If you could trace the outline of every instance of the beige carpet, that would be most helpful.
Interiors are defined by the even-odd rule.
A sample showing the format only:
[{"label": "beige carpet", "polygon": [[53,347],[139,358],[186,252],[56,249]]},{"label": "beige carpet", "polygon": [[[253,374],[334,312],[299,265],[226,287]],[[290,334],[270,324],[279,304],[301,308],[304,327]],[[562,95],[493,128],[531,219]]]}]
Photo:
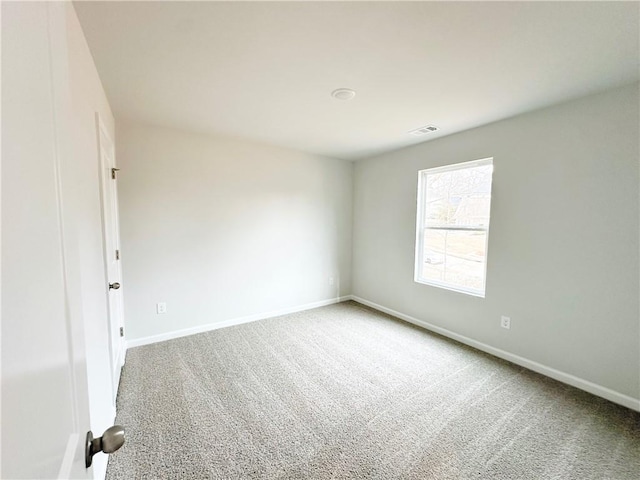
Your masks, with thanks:
[{"label": "beige carpet", "polygon": [[110,458],[107,479],[329,479],[640,479],[640,414],[351,302],[325,307],[129,350],[119,392],[117,421],[127,429],[125,446]]}]

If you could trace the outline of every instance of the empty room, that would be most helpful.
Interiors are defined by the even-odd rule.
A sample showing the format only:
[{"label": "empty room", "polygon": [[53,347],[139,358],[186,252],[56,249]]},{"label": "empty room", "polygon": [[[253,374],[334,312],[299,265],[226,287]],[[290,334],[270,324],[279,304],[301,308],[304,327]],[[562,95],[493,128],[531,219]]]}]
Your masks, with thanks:
[{"label": "empty room", "polygon": [[151,1],[1,2],[2,253],[0,478],[65,479],[640,479],[640,2]]}]

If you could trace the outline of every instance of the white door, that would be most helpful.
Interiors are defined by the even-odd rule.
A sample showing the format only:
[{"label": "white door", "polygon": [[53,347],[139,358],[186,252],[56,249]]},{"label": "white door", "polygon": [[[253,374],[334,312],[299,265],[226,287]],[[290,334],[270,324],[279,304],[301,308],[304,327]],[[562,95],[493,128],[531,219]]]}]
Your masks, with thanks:
[{"label": "white door", "polygon": [[114,396],[113,401],[114,405],[119,382],[121,369],[124,363],[125,355],[123,308],[120,255],[117,185],[117,170],[115,162],[115,156],[114,145],[98,114],[96,114],[96,125],[99,147],[99,158],[102,204],[102,214],[104,245],[104,253],[106,277],[105,281],[108,286],[107,300],[108,304],[111,369],[111,373]]},{"label": "white door", "polygon": [[[92,385],[106,382],[111,397],[111,379],[97,374],[88,358],[97,349],[108,348],[107,339],[97,340],[90,336],[83,314],[83,285],[79,231],[81,220],[76,174],[78,158],[75,154],[67,61],[66,2],[2,2],[2,173],[1,196],[2,224],[2,289],[1,293],[2,329],[2,429],[0,478],[100,478],[105,472],[84,468],[84,438],[95,416],[112,419],[113,411],[100,411],[99,402],[91,402]],[[102,405],[111,405],[111,398]],[[99,437],[103,431],[93,431]]]}]

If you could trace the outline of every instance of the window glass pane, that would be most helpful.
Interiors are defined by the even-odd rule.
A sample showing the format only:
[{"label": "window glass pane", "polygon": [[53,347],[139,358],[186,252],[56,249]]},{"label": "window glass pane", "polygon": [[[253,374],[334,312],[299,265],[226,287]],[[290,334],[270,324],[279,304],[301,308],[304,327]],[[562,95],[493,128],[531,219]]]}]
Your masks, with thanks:
[{"label": "window glass pane", "polygon": [[424,233],[423,259],[422,266],[422,279],[443,283],[447,283],[460,288],[484,291],[484,275],[485,271],[484,264],[486,260],[486,231],[466,231],[434,230],[426,229]]},{"label": "window glass pane", "polygon": [[440,282],[444,282],[444,277],[445,273],[444,268],[445,253],[446,237],[447,231],[441,230],[425,230],[424,235],[424,239],[422,269],[421,278]]},{"label": "window glass pane", "polygon": [[431,173],[426,174],[425,216],[424,221],[427,226],[488,226],[489,220],[492,165],[483,165],[450,171]]}]

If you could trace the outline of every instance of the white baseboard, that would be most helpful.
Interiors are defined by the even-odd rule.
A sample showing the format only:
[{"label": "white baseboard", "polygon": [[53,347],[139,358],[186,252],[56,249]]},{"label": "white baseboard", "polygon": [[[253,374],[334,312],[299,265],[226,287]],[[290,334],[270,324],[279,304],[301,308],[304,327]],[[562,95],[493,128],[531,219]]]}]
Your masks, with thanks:
[{"label": "white baseboard", "polygon": [[126,341],[126,349],[160,342],[182,337],[210,331],[218,329],[284,315],[338,303],[352,299],[349,295],[296,306],[276,311],[261,313],[223,321],[160,334]]},{"label": "white baseboard", "polygon": [[482,351],[524,367],[585,391],[637,411],[640,411],[640,400],[575,376],[500,349],[475,340],[402,313],[357,296],[351,295],[344,299],[350,299],[375,309],[460,342]]}]

